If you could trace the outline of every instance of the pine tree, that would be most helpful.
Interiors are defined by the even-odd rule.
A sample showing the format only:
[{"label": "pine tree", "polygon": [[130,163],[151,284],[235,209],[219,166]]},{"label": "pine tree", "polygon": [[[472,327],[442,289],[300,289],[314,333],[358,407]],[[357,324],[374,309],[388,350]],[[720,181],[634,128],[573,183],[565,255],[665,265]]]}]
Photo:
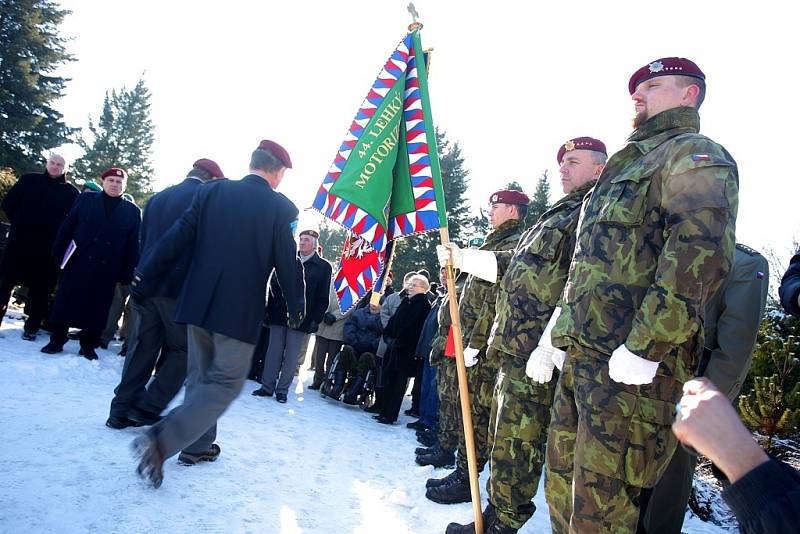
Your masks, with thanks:
[{"label": "pine tree", "polygon": [[122,88],[119,92],[113,90],[105,95],[102,112],[96,125],[90,118],[88,128],[91,134],[91,139],[81,138],[79,143],[86,153],[72,165],[75,178],[96,179],[108,168],[114,166],[124,168],[128,174],[127,192],[131,194],[140,207],[152,193],[153,170],[151,161],[154,138],[154,128],[150,114],[150,92],[141,78],[132,90]]},{"label": "pine tree", "polygon": [[525,219],[525,227],[527,228],[535,224],[538,220],[550,207],[550,188],[548,180],[547,170],[545,170],[539,179],[532,199],[529,207],[528,214]]},{"label": "pine tree", "polygon": [[336,268],[341,257],[343,244],[347,234],[347,231],[339,225],[330,223],[326,220],[321,224],[320,231],[319,243],[323,250],[322,256],[332,264]]},{"label": "pine tree", "polygon": [[[465,195],[468,183],[468,172],[464,167],[465,162],[458,142],[451,143],[447,138],[446,133],[436,128],[436,134],[447,214],[450,240],[457,243],[463,243],[469,237],[468,230],[473,219],[469,216],[469,208]],[[435,281],[438,270],[438,263],[434,247],[441,242],[438,231],[427,233],[398,240],[394,254],[393,269],[397,278],[412,270],[427,269]]]},{"label": "pine tree", "polygon": [[[4,199],[10,189],[17,182],[17,178],[11,168],[5,167],[7,168],[0,168],[0,202]],[[5,212],[0,209],[0,221],[5,222],[10,222]],[[0,259],[2,256],[2,252],[0,252]]]},{"label": "pine tree", "polygon": [[0,166],[13,168],[17,174],[39,170],[43,167],[43,152],[66,143],[75,130],[66,126],[62,120],[63,115],[50,106],[62,95],[68,79],[52,75],[62,64],[73,59],[67,52],[64,45],[67,39],[59,36],[59,25],[70,11],[59,8],[56,2],[45,0],[0,0],[0,116],[2,123],[0,130]]}]

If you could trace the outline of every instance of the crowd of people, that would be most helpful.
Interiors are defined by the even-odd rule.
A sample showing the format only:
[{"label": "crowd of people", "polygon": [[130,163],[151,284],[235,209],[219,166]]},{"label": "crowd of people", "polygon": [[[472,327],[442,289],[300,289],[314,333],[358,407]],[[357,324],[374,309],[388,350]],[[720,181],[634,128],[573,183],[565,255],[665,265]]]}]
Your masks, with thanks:
[{"label": "crowd of people", "polygon": [[[139,475],[154,488],[162,485],[164,460],[176,455],[188,466],[217,459],[216,422],[241,391],[248,376],[261,384],[251,394],[284,403],[314,335],[311,389],[342,403],[361,406],[380,424],[395,425],[411,382],[410,428],[417,434],[416,464],[453,469],[426,482],[425,497],[442,505],[471,501],[466,431],[462,419],[451,301],[457,305],[478,472],[488,467],[488,504],[481,515],[485,533],[516,533],[536,512],[533,502],[542,474],[553,532],[680,532],[688,501],[697,451],[712,460],[726,477],[725,497],[745,530],[755,532],[785,532],[798,527],[798,473],[765,456],[730,407],[747,375],[768,288],[768,265],[759,253],[735,241],[739,173],[733,157],[720,145],[699,133],[699,109],[706,95],[705,75],[692,60],[662,57],[635,71],[628,84],[637,115],[626,147],[609,157],[604,142],[585,135],[561,144],[556,153],[564,196],[525,229],[529,198],[520,191],[502,189],[489,196],[489,232],[464,249],[453,243],[436,247],[441,266],[436,282],[425,269],[405,274],[397,291],[390,272],[380,290],[343,314],[335,297],[331,264],[321,257],[318,231],[302,228],[295,243],[298,209],[276,190],[292,165],[288,152],[274,141],[263,140],[251,155],[249,175],[230,182],[211,159],[196,160],[184,181],[152,196],[143,211],[123,197],[126,171],[112,167],[102,174],[101,191],[80,192],[65,180],[65,159],[51,154],[44,173],[23,175],[2,202],[12,226],[0,273],[0,299],[4,308],[15,285],[28,287],[23,338],[32,342],[46,319],[51,338],[42,352],[61,353],[72,327],[79,329],[80,354],[91,361],[116,325],[128,293],[132,305],[125,362],[106,424],[113,429],[147,426],[133,443]],[[800,314],[800,285],[789,272],[780,293],[787,311]],[[164,409],[185,383],[184,403],[165,415]],[[446,266],[456,269],[455,295],[445,289]],[[475,524],[449,524],[448,534],[475,532]]]}]

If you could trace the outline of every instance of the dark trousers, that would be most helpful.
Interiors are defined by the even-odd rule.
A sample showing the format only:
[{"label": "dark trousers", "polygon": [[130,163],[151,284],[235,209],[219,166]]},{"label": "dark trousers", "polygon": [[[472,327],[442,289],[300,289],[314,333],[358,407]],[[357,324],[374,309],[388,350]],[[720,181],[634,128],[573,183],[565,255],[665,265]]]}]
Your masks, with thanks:
[{"label": "dark trousers", "polygon": [[678,446],[666,470],[657,484],[652,488],[643,489],[640,498],[640,513],[637,531],[640,534],[680,534],[691,493],[693,476],[697,457],[689,454],[682,447]]},{"label": "dark trousers", "polygon": [[423,370],[423,364],[422,360],[415,361],[415,373],[413,377],[414,382],[411,391],[412,403],[410,408],[413,413],[418,414],[420,413],[420,406],[423,378],[422,380]]},{"label": "dark trousers", "polygon": [[423,364],[423,373],[421,390],[420,411],[420,422],[432,428],[438,429],[438,417],[439,403],[437,387],[437,368],[430,365],[428,358],[425,358]]},{"label": "dark trousers", "polygon": [[[151,415],[159,415],[178,392],[185,381],[187,370],[187,331],[185,325],[174,323],[171,319],[177,300],[163,297],[154,297],[139,303],[133,302],[133,320],[129,338],[129,345],[119,385],[114,391],[115,395],[111,403],[110,415],[116,417],[127,417],[130,409],[134,408]],[[155,377],[145,390],[155,368],[157,359],[160,363]]]},{"label": "dark trousers", "polygon": [[[101,330],[82,329],[80,333],[79,342],[81,349],[94,349],[99,346]],[[56,324],[51,324],[51,331],[50,342],[62,346],[68,341],[68,326]]]},{"label": "dark trousers", "polygon": [[129,308],[127,304],[130,293],[130,285],[117,284],[112,302],[110,308],[106,326],[101,335],[101,341],[107,344],[114,338],[117,332],[120,318],[122,317],[123,312],[127,313]]},{"label": "dark trousers", "polygon": [[[47,314],[48,303],[50,294],[54,288],[54,284],[45,283],[31,284],[28,288],[28,292],[25,305],[25,313],[29,316],[24,325],[25,332],[38,332],[44,319]],[[14,281],[8,277],[3,277],[0,281],[0,314],[0,322],[4,316],[13,290],[16,285]]]},{"label": "dark trousers", "polygon": [[385,376],[384,396],[381,414],[384,418],[394,422],[398,418],[400,410],[408,384],[408,377],[403,373],[392,370]]},{"label": "dark trousers", "polygon": [[342,341],[328,339],[317,335],[315,338],[315,345],[313,357],[314,373],[313,385],[320,385],[323,381],[329,370],[334,357],[341,351],[343,343]]}]

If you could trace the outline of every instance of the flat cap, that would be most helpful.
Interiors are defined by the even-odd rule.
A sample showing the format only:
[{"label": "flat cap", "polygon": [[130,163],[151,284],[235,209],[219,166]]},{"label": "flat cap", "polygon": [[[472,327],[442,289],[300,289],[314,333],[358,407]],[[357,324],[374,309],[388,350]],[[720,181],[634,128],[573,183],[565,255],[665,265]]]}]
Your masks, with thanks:
[{"label": "flat cap", "polygon": [[120,177],[127,180],[127,175],[126,171],[120,168],[115,167],[111,167],[101,174],[101,179],[104,179],[110,176]]},{"label": "flat cap", "polygon": [[669,75],[678,75],[694,77],[705,81],[705,75],[695,63],[689,59],[676,57],[668,57],[656,60],[638,69],[630,78],[628,88],[631,95],[636,91],[636,87],[644,81],[655,77]]},{"label": "flat cap", "polygon": [[299,235],[300,236],[304,235],[308,235],[316,239],[320,238],[319,237],[319,233],[315,230],[311,229],[307,229],[300,232]]},{"label": "flat cap", "polygon": [[258,149],[268,151],[274,156],[287,168],[292,168],[292,165],[290,157],[287,151],[282,146],[275,142],[270,140],[262,140],[257,147]]},{"label": "flat cap", "polygon": [[489,201],[491,203],[501,203],[517,205],[528,205],[530,201],[529,197],[524,192],[510,189],[505,189],[496,192],[491,195]]},{"label": "flat cap", "polygon": [[223,178],[224,174],[218,164],[211,159],[201,158],[194,162],[193,166],[204,170],[208,172],[214,178]]},{"label": "flat cap", "polygon": [[557,154],[557,162],[561,164],[564,154],[569,151],[576,150],[589,150],[599,152],[607,156],[607,150],[605,144],[600,140],[590,137],[585,136],[583,137],[577,137],[569,140],[559,147]]}]

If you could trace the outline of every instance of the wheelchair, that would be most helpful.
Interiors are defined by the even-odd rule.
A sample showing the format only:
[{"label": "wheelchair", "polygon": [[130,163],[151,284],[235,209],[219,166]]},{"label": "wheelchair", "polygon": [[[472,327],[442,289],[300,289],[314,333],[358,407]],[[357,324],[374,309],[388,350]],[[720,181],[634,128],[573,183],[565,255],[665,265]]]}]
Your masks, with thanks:
[{"label": "wheelchair", "polygon": [[375,363],[375,356],[370,353],[365,353],[356,357],[355,351],[350,347],[346,345],[334,358],[330,368],[324,379],[320,389],[321,396],[325,397],[351,405],[359,406],[363,409],[371,407],[375,401],[375,380],[376,374]]}]

